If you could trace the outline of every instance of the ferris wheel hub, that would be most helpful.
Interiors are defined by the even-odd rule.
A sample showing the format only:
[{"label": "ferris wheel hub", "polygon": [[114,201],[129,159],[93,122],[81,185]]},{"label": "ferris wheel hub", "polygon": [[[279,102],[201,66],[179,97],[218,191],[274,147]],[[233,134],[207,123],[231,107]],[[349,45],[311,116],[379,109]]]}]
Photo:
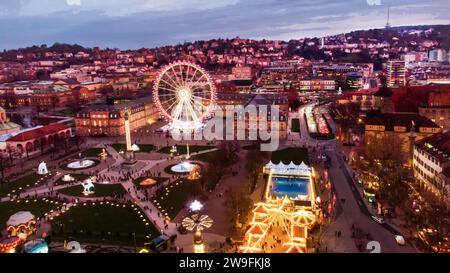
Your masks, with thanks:
[{"label": "ferris wheel hub", "polygon": [[191,95],[191,91],[187,88],[181,88],[180,90],[179,88],[178,94],[179,98],[185,100],[190,99]]}]

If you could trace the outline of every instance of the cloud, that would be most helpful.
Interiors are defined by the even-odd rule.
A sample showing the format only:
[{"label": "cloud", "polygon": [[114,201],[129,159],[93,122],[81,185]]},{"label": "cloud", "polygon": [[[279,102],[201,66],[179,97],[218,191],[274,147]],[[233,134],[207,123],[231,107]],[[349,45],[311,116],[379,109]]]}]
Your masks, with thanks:
[{"label": "cloud", "polygon": [[[446,0],[383,0],[381,5],[369,6],[365,0],[344,0],[340,1],[320,0],[219,0],[212,1],[200,0],[168,0],[164,1],[148,0],[108,0],[97,0],[83,1],[82,5],[69,7],[65,1],[40,0],[41,8],[33,0],[29,0],[28,4],[22,4],[18,11],[27,16],[0,17],[2,28],[0,35],[0,48],[12,48],[35,44],[61,42],[79,43],[88,46],[131,48],[149,47],[180,43],[186,41],[203,40],[220,37],[225,38],[239,37],[278,39],[295,39],[307,36],[319,36],[345,32],[360,29],[382,27],[386,24],[387,5],[391,6],[391,24],[395,26],[401,25],[450,23],[450,16],[447,11],[450,7],[450,3]],[[36,14],[36,10],[45,8],[48,13]],[[77,14],[72,13],[76,6]]]},{"label": "cloud", "polygon": [[67,5],[72,6],[80,6],[81,4],[81,0],[66,0]]}]

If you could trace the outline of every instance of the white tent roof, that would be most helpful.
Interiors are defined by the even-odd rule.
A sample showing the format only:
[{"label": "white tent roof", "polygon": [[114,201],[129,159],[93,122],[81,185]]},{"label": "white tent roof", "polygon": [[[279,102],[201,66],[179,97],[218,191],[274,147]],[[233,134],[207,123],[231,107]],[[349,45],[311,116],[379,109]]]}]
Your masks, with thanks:
[{"label": "white tent roof", "polygon": [[304,175],[308,176],[310,173],[310,167],[303,162],[301,164],[297,165],[293,162],[292,161],[288,164],[284,164],[281,160],[279,164],[274,164],[273,162],[269,161],[265,166],[266,169],[270,169],[273,173],[282,174],[289,174]]},{"label": "white tent roof", "polygon": [[35,217],[31,212],[27,211],[20,211],[10,216],[10,217],[7,222],[7,226],[18,226],[18,225],[27,223],[32,220],[36,218]]}]

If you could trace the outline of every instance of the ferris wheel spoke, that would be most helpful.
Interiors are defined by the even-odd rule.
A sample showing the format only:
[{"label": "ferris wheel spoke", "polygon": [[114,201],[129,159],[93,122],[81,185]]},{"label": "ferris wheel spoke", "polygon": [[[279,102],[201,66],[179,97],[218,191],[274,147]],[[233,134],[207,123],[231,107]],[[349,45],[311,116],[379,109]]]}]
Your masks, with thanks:
[{"label": "ferris wheel spoke", "polygon": [[161,105],[163,103],[167,104],[174,100],[175,100],[176,103],[177,99],[178,98],[174,97],[172,98],[163,100],[162,102],[160,99]]},{"label": "ferris wheel spoke", "polygon": [[173,89],[162,87],[157,88],[160,89],[174,93],[177,93],[177,91]]},{"label": "ferris wheel spoke", "polygon": [[[174,85],[168,82],[161,78],[160,81],[161,82],[162,82],[173,88],[173,90],[175,90],[179,88],[178,86],[174,86]],[[159,87],[157,88],[161,88],[163,87]]]},{"label": "ferris wheel spoke", "polygon": [[194,68],[195,70],[193,74],[192,73],[192,77],[189,81],[189,83],[192,83],[198,71],[198,70]]},{"label": "ferris wheel spoke", "polygon": [[[172,83],[172,87],[175,89],[178,89],[180,87],[179,83],[174,80],[173,77],[173,76],[168,76],[170,75],[172,71],[168,70],[167,71],[166,73],[168,74],[165,75],[170,82]],[[177,75],[173,75],[175,76]]]},{"label": "ferris wheel spoke", "polygon": [[193,86],[197,86],[200,81],[200,79],[204,78],[205,76],[205,74],[202,74],[201,77],[199,77],[195,83],[194,82]]},{"label": "ferris wheel spoke", "polygon": [[177,73],[176,72],[174,68],[174,65],[173,67],[172,65],[171,70],[175,78],[176,82],[177,82],[179,87],[181,87],[183,85],[182,82],[181,83]]},{"label": "ferris wheel spoke", "polygon": [[209,100],[209,98],[197,96],[196,95],[192,95],[192,98],[197,99],[202,101],[205,100]]},{"label": "ferris wheel spoke", "polygon": [[[179,64],[180,75],[182,84],[185,86],[186,85],[186,81],[184,76],[183,73],[183,68],[182,64]],[[188,67],[189,69],[189,66]]]},{"label": "ferris wheel spoke", "polygon": [[199,122],[199,118],[198,118],[196,113],[191,104],[187,103],[186,105],[189,110],[191,114],[192,120],[196,122]]},{"label": "ferris wheel spoke", "polygon": [[191,66],[188,65],[187,68],[185,77],[185,81],[184,84],[186,85],[188,81],[188,79],[190,75]]},{"label": "ferris wheel spoke", "polygon": [[193,108],[194,108],[200,113],[202,114],[204,112],[203,109],[204,106],[202,104],[194,103],[192,104]]},{"label": "ferris wheel spoke", "polygon": [[174,120],[178,120],[181,113],[181,111],[182,103],[181,105],[180,103],[176,105],[172,113],[173,114],[173,118]]}]

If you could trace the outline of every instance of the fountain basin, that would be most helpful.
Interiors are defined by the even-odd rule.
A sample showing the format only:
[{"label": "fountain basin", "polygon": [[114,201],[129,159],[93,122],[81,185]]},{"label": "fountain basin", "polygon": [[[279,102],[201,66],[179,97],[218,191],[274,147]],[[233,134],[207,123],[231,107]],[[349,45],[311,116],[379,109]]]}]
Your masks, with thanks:
[{"label": "fountain basin", "polygon": [[82,169],[90,167],[94,165],[95,163],[95,161],[88,159],[83,159],[85,160],[76,161],[72,162],[68,164],[67,163],[67,168],[72,169]]},{"label": "fountain basin", "polygon": [[197,164],[193,164],[187,161],[185,161],[171,167],[171,171],[178,173],[188,173],[192,171],[196,166],[200,166]]}]

